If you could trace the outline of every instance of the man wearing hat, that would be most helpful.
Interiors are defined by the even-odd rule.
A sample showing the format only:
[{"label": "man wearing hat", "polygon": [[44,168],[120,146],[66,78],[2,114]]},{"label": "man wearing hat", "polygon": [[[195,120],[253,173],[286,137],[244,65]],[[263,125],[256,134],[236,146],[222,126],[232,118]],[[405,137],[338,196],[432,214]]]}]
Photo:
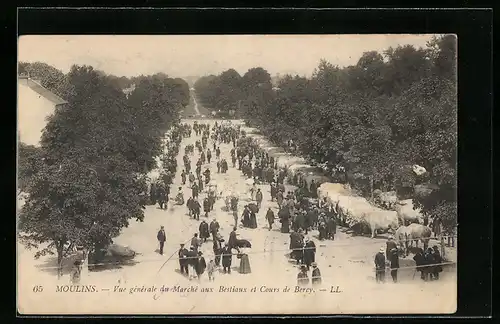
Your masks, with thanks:
[{"label": "man wearing hat", "polygon": [[166,240],[166,236],[164,228],[162,225],[158,233],[157,234],[157,238],[159,242],[159,252],[162,256],[163,254],[163,250],[164,244]]},{"label": "man wearing hat", "polygon": [[391,250],[394,249],[398,250],[396,242],[395,243],[393,235],[389,235],[388,239],[386,243],[386,252],[385,250],[386,255],[386,259],[389,260],[390,260]]},{"label": "man wearing hat", "polygon": [[399,266],[399,257],[397,248],[392,248],[389,253],[390,253],[389,256],[388,260],[390,261],[391,275],[392,278],[394,283],[398,282],[397,281],[397,274]]},{"label": "man wearing hat", "polygon": [[374,264],[375,262],[376,274],[376,282],[379,283],[383,283],[385,280],[385,261],[386,259],[384,255],[385,249],[384,247],[380,247],[380,248],[379,252],[375,255]]},{"label": "man wearing hat", "polygon": [[304,265],[302,265],[300,269],[300,271],[297,276],[297,285],[303,287],[307,286],[309,283],[309,278],[307,272],[307,267]]},{"label": "man wearing hat", "polygon": [[200,279],[202,274],[203,274],[207,266],[206,262],[201,251],[198,252],[198,257],[196,261],[195,266],[196,272],[198,279]]},{"label": "man wearing hat", "polygon": [[309,237],[306,236],[304,240],[305,244],[304,243],[303,256],[303,262],[306,266],[308,271],[309,270],[311,265],[315,262],[315,258],[316,248],[314,241],[310,240]]},{"label": "man wearing hat", "polygon": [[230,274],[231,272],[232,254],[232,250],[228,243],[226,243],[224,247],[221,252],[222,252],[222,260],[223,272],[226,273]]},{"label": "man wearing hat", "polygon": [[319,269],[318,267],[317,269],[317,263],[315,262],[314,261],[311,265],[313,269],[312,274],[312,284],[315,285],[320,285],[322,281],[321,278],[321,273]]},{"label": "man wearing hat", "polygon": [[189,275],[188,268],[188,261],[186,258],[188,254],[188,250],[184,247],[185,245],[186,244],[182,243],[180,244],[180,248],[178,252],[179,261],[180,269],[181,274],[188,275]]}]

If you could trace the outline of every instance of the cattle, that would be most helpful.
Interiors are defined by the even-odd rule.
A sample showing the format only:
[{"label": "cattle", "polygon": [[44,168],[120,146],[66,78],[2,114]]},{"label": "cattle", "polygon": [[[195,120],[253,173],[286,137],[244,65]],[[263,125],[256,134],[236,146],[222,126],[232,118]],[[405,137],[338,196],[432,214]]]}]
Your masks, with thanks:
[{"label": "cattle", "polygon": [[392,209],[398,201],[398,199],[395,191],[385,192],[380,191],[382,190],[374,190],[373,194],[375,200],[378,204],[386,209]]},{"label": "cattle", "polygon": [[407,226],[400,226],[396,231],[395,235],[395,239],[399,246],[402,251],[404,251],[404,255],[407,256],[409,253],[409,249],[413,247],[414,240],[418,249],[418,241],[420,240],[424,245],[424,250],[427,249],[431,234],[431,231],[429,227],[419,224],[414,223]]},{"label": "cattle", "polygon": [[406,200],[400,201],[395,205],[395,209],[398,215],[399,219],[403,225],[414,223],[423,223],[423,217],[419,209],[415,210],[413,206],[413,201],[411,198]]},{"label": "cattle", "polygon": [[364,217],[369,226],[371,230],[371,238],[375,238],[378,230],[386,230],[391,229],[395,230],[398,226],[398,222],[397,213],[394,211],[377,210],[375,209]]},{"label": "cattle", "polygon": [[407,238],[409,242],[411,248],[413,245],[413,241],[415,241],[416,245],[417,249],[418,247],[418,243],[419,239],[424,245],[424,251],[428,248],[428,244],[431,236],[431,229],[427,226],[422,225],[413,223],[413,224],[408,225],[406,229]]}]

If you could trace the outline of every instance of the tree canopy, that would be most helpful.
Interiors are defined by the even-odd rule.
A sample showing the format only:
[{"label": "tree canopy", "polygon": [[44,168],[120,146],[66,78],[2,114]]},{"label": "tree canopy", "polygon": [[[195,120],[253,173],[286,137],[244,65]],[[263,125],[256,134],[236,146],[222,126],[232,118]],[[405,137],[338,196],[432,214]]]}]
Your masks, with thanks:
[{"label": "tree canopy", "polygon": [[[282,146],[287,140],[292,139],[305,157],[316,163],[326,163],[332,168],[339,164],[345,167],[348,182],[367,195],[371,191],[369,179],[373,179],[374,189],[395,190],[401,194],[419,182],[430,182],[438,187],[430,197],[413,196],[417,204],[426,215],[440,215],[451,227],[456,223],[456,196],[457,104],[456,73],[456,38],[452,34],[432,38],[425,48],[416,48],[410,45],[389,48],[382,53],[372,51],[364,53],[355,65],[342,68],[333,65],[326,60],[321,60],[310,78],[288,75],[280,78],[277,88],[273,92],[270,74],[260,67],[250,69],[241,79],[233,78],[234,82],[224,83],[228,75],[235,75],[229,70],[218,75],[200,79],[195,86],[197,96],[207,108],[218,109],[222,103],[224,107],[241,107],[239,112],[251,126],[257,127],[275,143]],[[428,172],[427,176],[418,178],[410,171],[413,164],[424,166]],[[236,84],[240,84],[240,88],[235,90]]]},{"label": "tree canopy", "polygon": [[189,86],[181,79],[173,79],[163,74],[143,76],[134,80],[136,87],[127,98],[122,87],[131,85],[127,80],[108,75],[89,66],[72,66],[70,72],[65,74],[43,63],[34,63],[20,66],[31,71],[30,75],[39,77],[40,82],[50,90],[58,90],[60,95],[70,103],[64,107],[58,108],[49,119],[42,136],[40,149],[20,144],[19,152],[19,171],[23,188],[29,195],[21,211],[19,225],[23,240],[30,246],[48,244],[47,248],[38,251],[38,255],[51,252],[55,248],[60,262],[63,256],[63,247],[68,244],[80,244],[91,250],[109,244],[132,219],[143,221],[146,190],[146,173],[156,166],[154,158],[162,152],[161,138],[168,129],[179,122],[179,113],[189,101]]}]

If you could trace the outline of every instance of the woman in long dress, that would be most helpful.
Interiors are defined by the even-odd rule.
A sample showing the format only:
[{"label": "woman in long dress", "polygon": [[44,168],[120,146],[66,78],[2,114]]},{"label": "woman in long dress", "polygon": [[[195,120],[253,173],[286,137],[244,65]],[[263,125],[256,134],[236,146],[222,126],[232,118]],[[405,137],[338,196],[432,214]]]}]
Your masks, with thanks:
[{"label": "woman in long dress", "polygon": [[241,256],[240,260],[240,264],[239,273],[243,274],[247,274],[251,273],[251,269],[249,259],[249,257],[245,250],[246,249],[241,249],[241,251],[240,256]]}]

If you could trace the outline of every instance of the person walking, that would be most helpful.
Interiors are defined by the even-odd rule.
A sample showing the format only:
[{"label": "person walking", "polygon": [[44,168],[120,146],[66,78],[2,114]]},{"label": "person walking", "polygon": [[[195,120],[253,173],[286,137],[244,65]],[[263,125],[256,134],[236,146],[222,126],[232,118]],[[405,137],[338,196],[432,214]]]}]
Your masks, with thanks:
[{"label": "person walking", "polygon": [[210,236],[208,223],[203,219],[199,227],[199,236],[202,242],[206,242],[207,240]]},{"label": "person walking", "polygon": [[275,217],[274,213],[271,208],[270,206],[266,214],[266,218],[268,222],[269,226],[269,231],[273,230],[272,229],[272,225],[274,224]]},{"label": "person walking", "polygon": [[186,258],[188,254],[188,250],[184,247],[185,245],[186,244],[182,243],[180,244],[180,248],[178,252],[179,261],[180,269],[181,274],[188,276],[189,276],[188,267],[188,261]]},{"label": "person walking", "polygon": [[201,276],[204,272],[207,266],[206,262],[201,251],[198,251],[198,258],[196,264],[196,273],[199,281],[201,278]]},{"label": "person walking", "polygon": [[164,244],[166,240],[166,232],[165,234],[164,226],[161,226],[161,227],[157,234],[157,239],[159,242],[159,251],[160,255],[163,255],[163,252]]},{"label": "person walking", "polygon": [[191,247],[197,254],[198,250],[198,249],[201,245],[201,241],[198,237],[198,233],[195,233],[192,239],[191,240]]},{"label": "person walking", "polygon": [[260,210],[263,198],[263,195],[260,188],[258,188],[255,196],[257,204],[258,209]]},{"label": "person walking", "polygon": [[385,254],[385,248],[381,247],[379,251],[375,256],[374,263],[375,263],[376,271],[376,282],[379,283],[383,283],[385,280],[385,257],[384,252]]},{"label": "person walking", "polygon": [[228,244],[226,243],[223,249],[222,250],[222,259],[223,273],[226,273],[231,274],[232,253],[232,250]]}]

